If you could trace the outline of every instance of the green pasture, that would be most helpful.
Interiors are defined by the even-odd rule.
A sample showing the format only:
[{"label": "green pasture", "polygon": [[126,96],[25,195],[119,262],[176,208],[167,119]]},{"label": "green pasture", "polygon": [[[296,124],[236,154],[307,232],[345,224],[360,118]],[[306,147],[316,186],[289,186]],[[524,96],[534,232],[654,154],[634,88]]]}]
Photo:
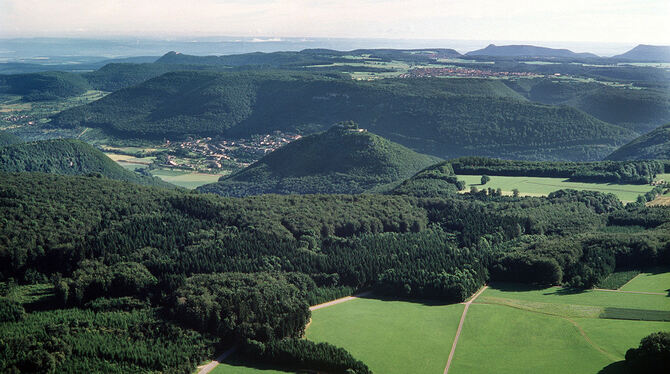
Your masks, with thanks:
[{"label": "green pasture", "polygon": [[216,182],[221,176],[221,174],[207,174],[184,170],[170,169],[157,169],[151,170],[151,174],[160,178],[165,181],[184,188],[193,189],[202,185]]},{"label": "green pasture", "polygon": [[472,304],[468,312],[449,373],[454,374],[462,374],[495,373],[500,374],[543,373],[547,374],[558,373],[595,373],[616,360],[602,353],[584,339],[574,325],[564,318],[529,312],[499,305]]},{"label": "green pasture", "polygon": [[544,289],[534,289],[525,285],[503,284],[496,284],[495,287],[491,287],[484,291],[477,302],[487,301],[487,298],[509,299],[532,302],[602,307],[635,309],[640,310],[647,310],[670,311],[670,298],[663,295],[634,294],[595,290],[575,290],[558,287],[552,287]]},{"label": "green pasture", "polygon": [[642,338],[654,332],[670,330],[670,322],[637,321],[604,319],[594,319],[578,318],[574,320],[582,329],[592,342],[607,352],[616,356],[623,360],[627,350],[633,347],[637,347]]},{"label": "green pasture", "polygon": [[643,272],[622,287],[621,290],[628,291],[649,292],[664,293],[668,293],[670,289],[670,269],[659,269],[647,272]]},{"label": "green pasture", "polygon": [[532,177],[502,176],[490,176],[491,180],[485,185],[481,185],[481,175],[457,175],[458,179],[465,181],[468,187],[465,191],[469,191],[469,187],[501,189],[506,194],[512,194],[513,189],[518,189],[521,195],[528,196],[545,196],[552,192],[563,189],[569,189],[595,191],[614,194],[621,200],[625,202],[631,202],[636,200],[638,196],[651,190],[653,187],[649,185],[629,185],[571,182],[564,178]]},{"label": "green pasture", "polygon": [[345,348],[356,358],[367,364],[373,372],[389,374],[398,373],[441,373],[444,369],[463,309],[463,304],[443,305],[433,305],[411,302],[370,299],[358,299],[318,310],[312,312],[312,322],[305,333],[308,339],[318,342],[326,342]]}]

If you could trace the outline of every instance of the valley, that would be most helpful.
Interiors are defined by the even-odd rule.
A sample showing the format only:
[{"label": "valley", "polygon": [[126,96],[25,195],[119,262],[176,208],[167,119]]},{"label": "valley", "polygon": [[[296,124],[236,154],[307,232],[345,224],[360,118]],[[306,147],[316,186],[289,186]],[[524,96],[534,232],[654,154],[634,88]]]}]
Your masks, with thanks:
[{"label": "valley", "polygon": [[[281,42],[258,39],[259,52],[203,55],[164,51],[161,56],[97,59],[93,56],[55,56],[52,64],[0,62],[0,89],[0,373],[197,373],[260,373],[539,373],[632,374],[665,364],[650,347],[666,347],[670,321],[670,78],[666,47],[641,45],[614,57],[522,44],[489,46],[467,52],[448,48],[264,50],[261,45]],[[193,51],[202,41],[177,44]],[[56,61],[79,61],[79,70]]]}]

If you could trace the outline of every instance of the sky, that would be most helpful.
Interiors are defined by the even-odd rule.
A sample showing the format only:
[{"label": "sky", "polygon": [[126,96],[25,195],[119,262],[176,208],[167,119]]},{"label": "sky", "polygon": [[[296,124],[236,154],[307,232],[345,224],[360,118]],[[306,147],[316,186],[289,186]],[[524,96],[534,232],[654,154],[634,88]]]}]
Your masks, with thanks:
[{"label": "sky", "polygon": [[0,38],[27,37],[170,37],[227,36],[365,38],[563,41],[670,45],[670,0],[374,0],[0,0]]}]

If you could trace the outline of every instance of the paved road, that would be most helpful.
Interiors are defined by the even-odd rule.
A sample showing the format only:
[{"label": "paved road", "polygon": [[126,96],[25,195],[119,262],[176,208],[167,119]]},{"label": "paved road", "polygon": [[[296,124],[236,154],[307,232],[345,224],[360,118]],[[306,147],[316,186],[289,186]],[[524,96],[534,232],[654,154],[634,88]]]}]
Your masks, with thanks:
[{"label": "paved road", "polygon": [[455,351],[462,329],[468,309],[471,304],[482,292],[488,288],[488,286],[485,286],[479,290],[470,300],[464,303],[465,305],[459,324],[452,346],[448,359],[444,372],[444,374],[447,374],[449,370]]}]

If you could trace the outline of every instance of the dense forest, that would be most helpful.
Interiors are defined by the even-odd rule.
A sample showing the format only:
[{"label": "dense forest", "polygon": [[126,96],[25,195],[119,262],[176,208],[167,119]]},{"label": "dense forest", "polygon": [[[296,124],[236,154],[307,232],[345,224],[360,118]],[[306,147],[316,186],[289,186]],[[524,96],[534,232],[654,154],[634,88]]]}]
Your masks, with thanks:
[{"label": "dense forest", "polygon": [[281,130],[307,134],[321,131],[340,121],[354,120],[362,127],[416,151],[445,158],[469,155],[480,155],[522,159],[552,159],[591,160],[600,159],[636,135],[634,131],[603,122],[571,107],[532,103],[499,81],[475,79],[388,79],[377,81],[355,81],[339,73],[320,74],[300,72],[247,71],[226,73],[204,72],[180,72],[168,73],[135,86],[118,91],[90,104],[67,110],[53,117],[52,126],[69,128],[78,126],[97,127],[114,136],[164,139],[179,139],[188,136],[244,136]]},{"label": "dense forest", "polygon": [[21,95],[24,101],[35,101],[54,100],[79,95],[90,89],[90,86],[87,80],[79,74],[74,73],[56,72],[45,72],[43,73],[20,74],[10,75],[0,75],[0,93],[5,93]]},{"label": "dense forest", "polygon": [[173,187],[173,186],[155,177],[141,175],[125,169],[119,165],[93,146],[75,139],[55,139],[16,144],[0,148],[0,171],[7,172],[38,172],[69,175],[92,175],[141,184],[165,187]]},{"label": "dense forest", "polygon": [[511,80],[504,82],[510,87],[532,101],[546,104],[561,105],[568,105],[581,110],[603,121],[622,126],[640,133],[645,133],[652,130],[661,125],[670,121],[670,99],[667,94],[667,89],[649,88],[643,90],[639,89],[613,86],[595,82],[582,82],[566,81],[562,79],[536,78],[534,79]]},{"label": "dense forest", "polygon": [[13,144],[21,143],[22,139],[8,132],[4,131],[0,131],[0,147],[1,147]]},{"label": "dense forest", "polygon": [[670,159],[670,122],[666,125],[659,127],[655,130],[636,139],[618,149],[607,157],[608,160],[646,160],[659,159],[666,160]]},{"label": "dense forest", "polygon": [[304,137],[285,146],[269,154],[247,168],[229,177],[222,177],[218,183],[202,186],[198,190],[202,192],[211,192],[227,196],[243,196],[270,193],[290,194],[321,193],[361,193],[376,187],[404,179],[439,160],[434,157],[422,155],[359,128],[354,122],[343,122],[325,132]]},{"label": "dense forest", "polygon": [[[370,369],[340,348],[299,340],[309,317],[308,306],[367,288],[393,297],[438,299],[447,302],[461,302],[489,280],[511,280],[535,284],[558,284],[589,288],[616,269],[670,263],[670,209],[663,207],[646,207],[643,202],[624,205],[612,195],[593,192],[559,191],[545,198],[501,196],[494,190],[458,195],[451,167],[437,164],[385,195],[265,195],[240,199],[143,186],[97,177],[25,173],[0,175],[0,273],[4,286],[0,309],[2,336],[0,347],[23,347],[0,350],[2,370],[28,370],[48,362],[52,370],[66,373],[84,370],[189,372],[195,363],[219,347],[239,346],[242,356],[288,368],[297,361],[302,369],[365,373]],[[45,287],[47,301],[26,301],[25,287]],[[140,347],[162,346],[150,354],[136,347]],[[439,182],[430,188],[416,181]],[[92,338],[96,344],[81,345]],[[52,331],[60,331],[54,341]]]},{"label": "dense forest", "polygon": [[564,178],[577,182],[636,184],[647,184],[653,181],[658,174],[670,172],[670,161],[641,161],[619,162],[611,161],[589,162],[545,162],[505,160],[477,157],[464,157],[447,161],[451,166],[456,174],[473,175],[483,175],[546,177]]}]

